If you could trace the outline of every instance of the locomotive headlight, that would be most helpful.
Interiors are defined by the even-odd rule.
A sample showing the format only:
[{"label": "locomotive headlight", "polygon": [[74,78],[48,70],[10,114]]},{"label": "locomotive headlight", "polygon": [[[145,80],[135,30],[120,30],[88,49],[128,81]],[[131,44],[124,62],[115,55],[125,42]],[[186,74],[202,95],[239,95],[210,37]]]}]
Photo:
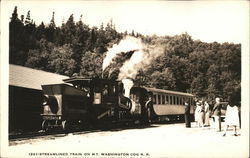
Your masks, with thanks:
[{"label": "locomotive headlight", "polygon": [[43,105],[44,106],[48,104],[49,96],[48,95],[44,95],[43,100],[42,106]]},{"label": "locomotive headlight", "polygon": [[58,104],[57,100],[55,96],[44,95],[43,101],[42,106],[43,104],[44,113],[51,113],[56,114],[58,110]]}]

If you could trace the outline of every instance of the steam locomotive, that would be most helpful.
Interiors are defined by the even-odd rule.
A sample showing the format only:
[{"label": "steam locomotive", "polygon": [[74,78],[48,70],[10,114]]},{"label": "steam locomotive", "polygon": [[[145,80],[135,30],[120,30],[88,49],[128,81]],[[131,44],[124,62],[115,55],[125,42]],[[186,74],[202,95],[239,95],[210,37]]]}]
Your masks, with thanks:
[{"label": "steam locomotive", "polygon": [[[193,106],[193,94],[170,91],[144,87],[132,87],[128,93],[122,82],[97,78],[91,78],[73,77],[62,81],[65,83],[60,84],[42,85],[44,96],[43,107],[43,111],[41,115],[43,119],[42,125],[42,129],[46,131],[47,130],[54,127],[61,127],[64,131],[79,123],[82,127],[89,125],[102,124],[110,124],[116,122],[126,123],[130,122],[149,123],[153,121],[160,121],[169,119],[180,118],[184,113],[184,100],[189,100],[189,104]],[[128,94],[128,96],[124,96],[124,92]],[[193,114],[193,108],[191,108],[191,113]]]}]

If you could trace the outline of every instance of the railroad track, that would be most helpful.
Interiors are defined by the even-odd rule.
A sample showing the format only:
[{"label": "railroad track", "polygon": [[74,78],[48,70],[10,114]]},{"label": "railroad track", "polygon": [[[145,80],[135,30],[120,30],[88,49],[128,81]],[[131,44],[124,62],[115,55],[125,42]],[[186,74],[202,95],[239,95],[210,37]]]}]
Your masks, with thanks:
[{"label": "railroad track", "polygon": [[43,131],[37,132],[21,133],[23,134],[11,135],[9,137],[9,145],[16,145],[20,144],[31,143],[40,140],[51,140],[55,139],[59,137],[63,137],[68,135],[69,134],[77,135],[81,134],[85,134],[93,132],[98,132],[102,130],[100,130],[94,129],[96,130],[79,131],[75,131],[66,133],[62,132],[53,132],[47,133]]},{"label": "railroad track", "polygon": [[[20,144],[31,143],[37,140],[48,140],[66,136],[69,134],[75,135],[86,134],[95,132],[108,131],[113,131],[130,129],[139,128],[146,128],[150,126],[138,126],[134,125],[135,126],[129,126],[123,127],[125,126],[120,127],[122,126],[99,128],[91,128],[83,130],[78,130],[65,132],[61,131],[53,130],[49,132],[40,131],[34,132],[26,132],[15,134],[13,134],[9,135],[9,145],[15,145]],[[156,127],[157,126],[152,125],[151,126],[152,127]]]},{"label": "railroad track", "polygon": [[101,128],[88,128],[90,129],[80,130],[73,130],[65,132],[56,130],[54,130],[47,132],[43,131],[29,132],[21,132],[9,135],[9,145],[15,145],[19,144],[28,143],[33,141],[37,139],[42,139],[46,140],[50,139],[54,139],[57,137],[63,137],[68,135],[69,134],[77,135],[81,134],[85,134],[94,132],[98,132],[108,130],[113,130],[116,128],[105,129]]}]

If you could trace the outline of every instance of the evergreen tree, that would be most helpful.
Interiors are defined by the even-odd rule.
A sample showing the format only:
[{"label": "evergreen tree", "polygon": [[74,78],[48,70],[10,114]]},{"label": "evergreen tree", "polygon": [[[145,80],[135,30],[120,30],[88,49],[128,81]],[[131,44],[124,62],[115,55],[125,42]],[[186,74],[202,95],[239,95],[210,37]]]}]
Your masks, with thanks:
[{"label": "evergreen tree", "polygon": [[46,31],[45,26],[43,22],[41,22],[41,24],[37,27],[36,32],[36,38],[38,41],[43,38],[45,39],[46,37]]},{"label": "evergreen tree", "polygon": [[20,19],[18,18],[17,7],[15,7],[13,12],[12,15],[11,20],[9,24],[9,62],[12,64],[17,64],[21,65],[23,64],[25,59],[23,57],[24,52],[22,48],[23,43],[23,39],[22,39],[24,35],[23,36],[24,29],[24,25]]},{"label": "evergreen tree", "polygon": [[28,11],[27,14],[25,21],[25,25],[31,24],[30,11]]},{"label": "evergreen tree", "polygon": [[55,34],[56,26],[54,20],[55,13],[53,11],[52,16],[52,17],[50,21],[49,25],[46,29],[45,33],[46,35],[46,39],[51,42],[55,42]]}]

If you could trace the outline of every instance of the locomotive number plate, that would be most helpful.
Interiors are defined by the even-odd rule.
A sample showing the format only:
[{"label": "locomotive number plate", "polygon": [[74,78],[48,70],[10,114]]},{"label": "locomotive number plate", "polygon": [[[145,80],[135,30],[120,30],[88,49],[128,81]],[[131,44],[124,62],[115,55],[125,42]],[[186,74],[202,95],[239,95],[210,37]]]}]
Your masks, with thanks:
[{"label": "locomotive number plate", "polygon": [[46,120],[60,120],[61,118],[61,116],[43,116],[43,119]]}]

